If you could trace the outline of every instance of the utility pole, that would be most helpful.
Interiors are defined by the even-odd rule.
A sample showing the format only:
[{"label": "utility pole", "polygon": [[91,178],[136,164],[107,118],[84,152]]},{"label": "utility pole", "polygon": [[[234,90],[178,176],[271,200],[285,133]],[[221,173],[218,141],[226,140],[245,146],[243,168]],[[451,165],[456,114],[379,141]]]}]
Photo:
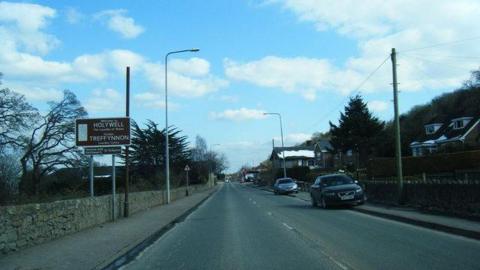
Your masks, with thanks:
[{"label": "utility pole", "polygon": [[[271,156],[271,171],[272,181],[276,180],[275,179],[275,168],[274,168],[275,166],[274,161],[275,163],[275,159]],[[275,145],[274,141],[274,138],[272,138],[272,155],[274,152]]]},{"label": "utility pole", "polygon": [[400,204],[404,204],[403,184],[402,161],[401,149],[400,128],[399,116],[398,103],[398,91],[397,74],[396,65],[397,67],[396,58],[396,53],[395,48],[392,48],[391,57],[392,64],[393,82],[394,109],[394,114],[395,136],[395,154],[397,175],[398,187],[398,201]]},{"label": "utility pole", "polygon": [[[128,144],[125,148],[125,192],[124,197],[125,195],[124,202],[124,217],[128,217],[129,215],[129,202],[128,198],[129,190],[129,147]],[[129,117],[130,112],[129,108],[130,86],[130,67],[127,66],[126,69],[126,117]]]},{"label": "utility pole", "polygon": [[285,179],[287,177],[286,168],[285,154],[285,150],[283,136],[283,131],[282,118],[280,113],[272,113],[266,112],[262,114],[265,115],[275,115],[279,117],[280,124],[281,138],[282,149],[283,167],[283,175]]}]

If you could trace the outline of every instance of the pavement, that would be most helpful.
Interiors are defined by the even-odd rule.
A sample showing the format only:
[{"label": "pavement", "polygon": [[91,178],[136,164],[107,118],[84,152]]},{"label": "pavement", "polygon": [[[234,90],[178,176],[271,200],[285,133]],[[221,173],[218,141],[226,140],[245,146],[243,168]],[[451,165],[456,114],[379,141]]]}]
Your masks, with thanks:
[{"label": "pavement", "polygon": [[71,270],[90,269],[101,269],[106,268],[115,269],[117,264],[125,263],[131,257],[153,242],[166,231],[196,208],[218,189],[220,185],[215,188],[207,191],[196,193],[167,205],[158,206],[135,214],[128,218],[119,219],[115,222],[108,223],[23,250],[4,256],[0,256],[0,269],[24,270],[65,269]]},{"label": "pavement", "polygon": [[320,209],[311,207],[309,202],[292,196],[275,196],[271,192],[236,183],[226,183],[212,196],[181,222],[176,225],[122,268],[127,270],[144,269],[320,269],[457,269],[478,269],[478,256],[480,252],[480,241],[369,215],[347,208]]},{"label": "pavement", "polygon": [[[464,219],[447,216],[428,214],[413,208],[405,207],[399,207],[370,203],[366,203],[366,204],[354,207],[352,210],[380,217],[423,227],[441,231],[480,240],[480,222],[472,221]],[[300,192],[298,193],[289,195],[304,201],[309,202],[311,201],[309,192]],[[256,187],[268,191],[273,190],[269,187],[265,186],[255,186],[250,184],[251,187]]]}]

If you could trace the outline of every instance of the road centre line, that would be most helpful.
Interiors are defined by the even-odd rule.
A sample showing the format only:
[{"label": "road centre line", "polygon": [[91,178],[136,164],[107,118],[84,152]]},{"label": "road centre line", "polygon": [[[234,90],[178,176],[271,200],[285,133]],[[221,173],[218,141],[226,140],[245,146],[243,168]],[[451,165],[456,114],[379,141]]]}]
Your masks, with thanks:
[{"label": "road centre line", "polygon": [[284,222],[282,224],[287,228],[290,230],[293,230],[293,227],[290,226]]}]

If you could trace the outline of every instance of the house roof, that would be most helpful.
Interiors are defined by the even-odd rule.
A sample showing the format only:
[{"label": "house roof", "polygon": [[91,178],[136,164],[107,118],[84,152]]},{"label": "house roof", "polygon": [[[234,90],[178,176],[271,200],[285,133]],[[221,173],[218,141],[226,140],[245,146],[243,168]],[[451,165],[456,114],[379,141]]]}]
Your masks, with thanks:
[{"label": "house roof", "polygon": [[450,142],[454,141],[463,140],[464,136],[468,134],[473,126],[477,124],[480,119],[480,117],[476,116],[471,119],[466,126],[460,129],[454,129],[454,126],[452,120],[459,120],[467,118],[465,117],[455,117],[448,121],[443,123],[441,127],[434,133],[430,134],[424,134],[409,145],[414,146],[423,146],[439,144]]},{"label": "house roof", "polygon": [[271,160],[274,157],[281,159],[283,159],[283,154],[285,157],[285,159],[311,158],[312,158],[316,157],[315,156],[314,146],[295,146],[293,147],[274,147],[274,148],[270,157]]}]

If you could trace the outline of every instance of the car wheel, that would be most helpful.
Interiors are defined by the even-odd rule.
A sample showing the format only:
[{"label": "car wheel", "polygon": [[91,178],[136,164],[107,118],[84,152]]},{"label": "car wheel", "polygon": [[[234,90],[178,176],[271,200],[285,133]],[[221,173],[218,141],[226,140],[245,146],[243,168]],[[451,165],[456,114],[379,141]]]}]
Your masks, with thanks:
[{"label": "car wheel", "polygon": [[322,197],[320,203],[320,207],[323,209],[327,209],[328,207],[323,196]]},{"label": "car wheel", "polygon": [[311,195],[311,204],[313,208],[314,206],[314,208],[318,207],[317,201],[316,200],[312,194]]}]

